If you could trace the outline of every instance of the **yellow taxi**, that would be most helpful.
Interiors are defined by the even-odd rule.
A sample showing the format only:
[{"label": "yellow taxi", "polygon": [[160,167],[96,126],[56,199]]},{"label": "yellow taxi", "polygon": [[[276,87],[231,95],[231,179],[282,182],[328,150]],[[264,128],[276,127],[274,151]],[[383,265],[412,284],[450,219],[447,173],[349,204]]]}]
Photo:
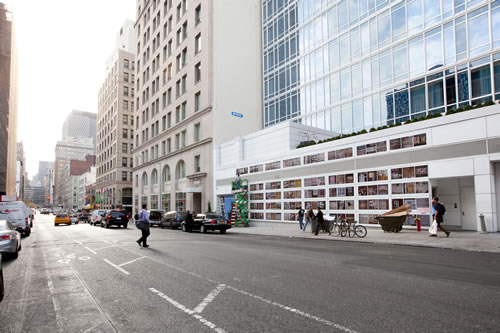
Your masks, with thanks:
[{"label": "yellow taxi", "polygon": [[60,224],[66,224],[71,225],[71,222],[69,214],[65,213],[60,213],[58,214],[57,214],[54,220],[54,226],[56,226]]}]

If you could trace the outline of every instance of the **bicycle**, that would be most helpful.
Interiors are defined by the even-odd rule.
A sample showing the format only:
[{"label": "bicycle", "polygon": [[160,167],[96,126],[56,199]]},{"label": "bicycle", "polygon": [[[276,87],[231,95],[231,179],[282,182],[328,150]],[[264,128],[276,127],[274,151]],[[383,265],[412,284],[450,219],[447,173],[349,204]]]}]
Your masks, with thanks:
[{"label": "bicycle", "polygon": [[339,233],[341,237],[345,237],[348,236],[352,238],[355,236],[362,238],[366,237],[367,233],[367,228],[361,225],[360,225],[355,222],[348,222],[342,221],[340,225],[336,224],[338,225],[338,232],[337,237]]}]

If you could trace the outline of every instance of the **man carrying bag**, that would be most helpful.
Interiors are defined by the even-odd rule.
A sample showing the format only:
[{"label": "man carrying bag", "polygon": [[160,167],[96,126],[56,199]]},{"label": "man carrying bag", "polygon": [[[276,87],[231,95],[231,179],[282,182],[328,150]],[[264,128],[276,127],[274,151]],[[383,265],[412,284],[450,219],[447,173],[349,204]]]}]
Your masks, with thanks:
[{"label": "man carrying bag", "polygon": [[149,212],[146,210],[147,206],[146,204],[142,204],[142,209],[138,215],[138,219],[136,219],[136,227],[141,230],[142,233],[142,237],[138,240],[136,241],[140,247],[142,242],[142,247],[146,248],[150,247],[147,244],[147,239],[150,234],[150,230],[149,227],[150,223],[149,216]]}]

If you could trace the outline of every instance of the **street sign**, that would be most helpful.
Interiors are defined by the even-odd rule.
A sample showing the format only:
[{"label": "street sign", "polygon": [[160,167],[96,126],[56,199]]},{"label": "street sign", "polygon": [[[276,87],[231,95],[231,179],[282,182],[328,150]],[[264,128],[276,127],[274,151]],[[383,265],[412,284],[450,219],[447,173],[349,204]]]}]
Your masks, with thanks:
[{"label": "street sign", "polygon": [[243,118],[243,114],[242,114],[235,112],[230,113],[233,114],[231,115],[239,118]]}]

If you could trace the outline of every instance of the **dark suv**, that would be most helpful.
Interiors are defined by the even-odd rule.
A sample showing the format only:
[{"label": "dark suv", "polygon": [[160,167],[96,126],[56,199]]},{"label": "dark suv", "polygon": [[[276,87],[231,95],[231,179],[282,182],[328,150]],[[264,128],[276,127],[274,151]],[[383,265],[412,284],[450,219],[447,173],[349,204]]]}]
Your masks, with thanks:
[{"label": "dark suv", "polygon": [[119,227],[122,226],[127,229],[129,219],[130,217],[127,213],[127,212],[119,210],[107,210],[101,222],[101,227],[105,227],[108,228],[112,225],[115,225]]}]

